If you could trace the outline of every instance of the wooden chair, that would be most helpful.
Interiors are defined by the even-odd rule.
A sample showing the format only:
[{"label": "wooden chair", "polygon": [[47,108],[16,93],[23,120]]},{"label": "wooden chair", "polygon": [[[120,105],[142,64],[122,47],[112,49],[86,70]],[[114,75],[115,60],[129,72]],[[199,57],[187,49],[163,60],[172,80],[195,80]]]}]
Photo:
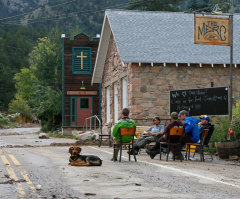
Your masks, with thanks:
[{"label": "wooden chair", "polygon": [[135,136],[137,139],[141,137],[143,135],[144,131],[146,131],[151,127],[149,126],[136,126],[136,130],[135,135],[137,136]]},{"label": "wooden chair", "polygon": [[[196,146],[196,149],[198,149],[199,149],[200,156],[200,160],[203,161],[205,161],[204,154],[204,147],[207,147],[209,151],[211,150],[209,150],[209,146],[208,144],[210,140],[212,134],[214,130],[214,125],[213,125],[208,128],[210,129],[204,129],[204,131],[203,135],[200,139],[200,143],[186,143],[186,156],[188,161],[190,157],[190,149],[191,145],[194,146]],[[213,159],[212,154],[210,153],[211,157],[212,161]],[[195,156],[195,154],[196,150],[195,150],[193,157]]]},{"label": "wooden chair", "polygon": [[[135,139],[136,142],[137,140],[137,139],[141,138],[143,135],[144,131],[146,131],[151,127],[149,126],[136,126]],[[140,148],[138,153],[141,154],[143,150],[141,149],[143,148]],[[146,148],[146,147],[147,146],[143,147]]]},{"label": "wooden chair", "polygon": [[[120,142],[114,142],[114,150],[118,145],[120,149],[120,153],[119,162],[121,162],[122,151],[122,147],[125,146],[129,147],[128,148],[129,154],[129,161],[131,160],[130,156],[130,152],[133,148],[134,139],[136,128],[135,127],[131,128],[119,128],[120,138]],[[127,135],[131,135],[132,137],[131,141],[129,142],[122,142],[122,137]],[[133,154],[135,161],[135,162],[137,161],[136,158],[135,154]]]},{"label": "wooden chair", "polygon": [[[179,147],[179,151],[181,151],[181,142],[184,130],[184,128],[182,127],[175,127],[170,129],[170,133],[168,137],[168,141],[166,142],[160,142],[160,161],[161,159],[162,149],[162,145],[168,145],[166,155],[166,161],[168,161],[169,153],[170,153],[170,149],[171,145],[173,147]],[[174,152],[173,158],[175,161],[175,154]],[[173,140],[174,138],[174,142],[172,142]]]}]

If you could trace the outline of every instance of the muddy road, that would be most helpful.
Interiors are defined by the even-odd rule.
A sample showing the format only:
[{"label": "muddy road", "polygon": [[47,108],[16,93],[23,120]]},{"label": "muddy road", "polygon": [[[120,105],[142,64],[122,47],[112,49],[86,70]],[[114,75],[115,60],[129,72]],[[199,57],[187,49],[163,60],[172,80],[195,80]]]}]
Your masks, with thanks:
[{"label": "muddy road", "polygon": [[[107,147],[87,146],[82,146],[82,153],[87,155],[90,154],[99,156],[103,161],[102,167],[73,167],[68,165],[69,156],[67,143],[74,143],[76,140],[61,138],[40,139],[33,129],[26,130],[16,133],[13,128],[9,134],[0,131],[0,199],[35,198],[53,198],[64,199],[73,198],[77,199],[86,198],[94,199],[135,198],[202,198],[231,198],[235,199],[240,198],[240,166],[239,162],[231,162],[219,160],[214,156],[214,161],[199,162],[199,160],[191,161],[170,161],[160,160],[158,155],[153,161],[144,153],[137,156],[137,162],[132,161],[128,162],[127,155],[124,150],[122,163],[110,161],[112,154],[112,148]],[[54,146],[50,145],[55,142]]]}]

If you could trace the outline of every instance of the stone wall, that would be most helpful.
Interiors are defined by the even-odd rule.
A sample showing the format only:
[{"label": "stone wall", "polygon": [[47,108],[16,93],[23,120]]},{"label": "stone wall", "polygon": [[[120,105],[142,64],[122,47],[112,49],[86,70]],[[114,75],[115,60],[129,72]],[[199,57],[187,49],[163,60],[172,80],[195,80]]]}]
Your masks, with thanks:
[{"label": "stone wall", "polygon": [[[128,85],[128,106],[130,110],[130,117],[136,120],[137,125],[151,125],[151,119],[155,116],[160,116],[163,124],[169,122],[169,100],[169,92],[172,90],[193,89],[198,88],[207,88],[211,87],[211,81],[214,87],[229,86],[229,64],[225,68],[223,64],[213,66],[209,64],[202,64],[201,68],[199,64],[191,64],[189,67],[188,64],[179,64],[176,67],[176,63],[163,65],[164,64],[145,64],[133,63],[123,64],[118,53],[116,44],[112,35],[111,36],[107,56],[104,69],[102,84],[102,114],[103,124],[106,124],[106,87],[110,86],[111,92],[111,122],[114,123],[114,108],[113,85],[116,81],[118,85],[119,117],[121,116],[122,103],[122,84],[121,82],[123,77],[127,77]],[[233,96],[239,96],[240,92],[240,69],[238,64],[237,68],[233,67]]]},{"label": "stone wall", "polygon": [[[116,83],[118,86],[118,96],[119,112],[118,116],[121,117],[122,103],[122,94],[121,96],[122,90],[122,78],[128,78],[127,74],[127,70],[129,70],[130,66],[130,64],[123,64],[118,53],[116,44],[113,38],[113,35],[111,35],[110,41],[104,68],[102,83],[102,116],[103,126],[106,122],[106,88],[110,86],[110,94],[111,98],[110,102],[111,110],[111,123],[114,123],[114,84]],[[132,98],[128,97],[129,101],[128,104],[130,105],[131,99]],[[127,80],[128,82],[132,82],[128,79]]]},{"label": "stone wall", "polygon": [[[225,69],[224,65],[214,65],[214,68],[210,65],[205,65],[203,64],[201,68],[198,64],[191,64],[190,67],[186,64],[178,64],[178,68],[175,64],[167,64],[164,68],[163,64],[154,64],[153,67],[149,64],[142,64],[140,67],[139,64],[132,64],[130,74],[132,74],[133,90],[133,95],[132,100],[133,104],[132,109],[132,114],[133,118],[144,118],[149,117],[151,118],[157,115],[163,118],[169,117],[169,100],[169,91],[172,90],[193,89],[198,88],[207,88],[211,87],[211,81],[215,87],[229,86],[229,65]],[[233,97],[239,96],[240,92],[240,71],[239,66],[237,68],[233,67]]]}]

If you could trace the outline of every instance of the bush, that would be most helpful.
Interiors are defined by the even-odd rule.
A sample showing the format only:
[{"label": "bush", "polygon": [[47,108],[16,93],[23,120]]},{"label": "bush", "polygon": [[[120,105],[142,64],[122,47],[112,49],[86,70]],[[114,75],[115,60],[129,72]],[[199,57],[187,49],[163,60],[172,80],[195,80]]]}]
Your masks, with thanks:
[{"label": "bush", "polygon": [[21,116],[25,116],[28,119],[32,119],[32,115],[31,110],[27,103],[22,99],[19,98],[17,99],[12,100],[10,104],[9,105],[9,111],[12,112],[17,112],[21,114]]},{"label": "bush", "polygon": [[7,114],[7,118],[8,118],[10,122],[15,122],[17,119],[18,117],[19,119],[20,113],[15,113],[13,114]]},{"label": "bush", "polygon": [[6,114],[0,112],[0,126],[1,128],[7,126],[8,125],[10,121],[8,117],[7,118]]},{"label": "bush", "polygon": [[15,125],[14,123],[16,120],[20,115],[19,113],[11,114],[1,113],[0,111],[0,128],[8,127],[9,126],[14,127]]},{"label": "bush", "polygon": [[220,142],[227,141],[228,134],[229,128],[233,128],[232,129],[234,132],[234,134],[230,136],[230,139],[233,141],[239,139],[240,139],[240,99],[236,102],[236,106],[234,107],[233,108],[233,116],[232,123],[230,122],[229,117],[230,116],[217,116],[217,121],[215,125],[215,129],[211,139],[210,147],[214,148],[215,146],[215,142]]}]

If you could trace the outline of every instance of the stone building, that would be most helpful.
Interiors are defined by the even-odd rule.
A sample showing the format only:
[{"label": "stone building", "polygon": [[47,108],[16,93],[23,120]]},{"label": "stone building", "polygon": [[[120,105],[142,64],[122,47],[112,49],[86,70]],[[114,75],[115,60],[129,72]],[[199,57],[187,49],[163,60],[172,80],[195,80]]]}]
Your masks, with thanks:
[{"label": "stone building", "polygon": [[[137,125],[144,125],[144,121],[157,115],[163,118],[169,118],[169,91],[174,90],[215,87],[228,86],[229,82],[230,46],[198,45],[194,43],[194,14],[190,13],[156,12],[129,11],[119,10],[106,10],[92,81],[92,83],[102,83],[102,119],[104,124],[110,122],[115,123],[120,117],[122,108],[129,107],[131,112],[131,117],[137,121]],[[239,96],[240,91],[240,39],[240,32],[238,28],[240,25],[240,15],[234,15],[234,37],[233,82],[233,97]]]}]

